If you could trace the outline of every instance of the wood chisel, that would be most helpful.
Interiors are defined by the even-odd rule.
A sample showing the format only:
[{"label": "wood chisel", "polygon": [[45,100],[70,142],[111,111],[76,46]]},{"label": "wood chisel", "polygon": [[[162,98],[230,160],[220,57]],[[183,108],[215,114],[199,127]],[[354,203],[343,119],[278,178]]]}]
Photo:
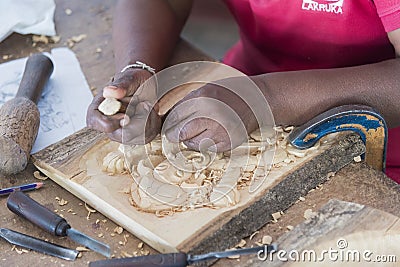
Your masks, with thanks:
[{"label": "wood chisel", "polygon": [[0,228],[0,236],[7,241],[12,244],[39,252],[45,254],[58,257],[67,260],[75,260],[79,253],[79,251],[60,246],[43,240],[38,239],[34,237],[30,236],[8,229],[4,228]]},{"label": "wood chisel", "polygon": [[51,211],[20,191],[11,193],[7,201],[7,206],[11,211],[24,218],[30,221],[41,228],[57,236],[67,236],[74,241],[109,258],[111,254],[111,251],[109,246],[94,239],[72,228],[65,219]]},{"label": "wood chisel", "polygon": [[90,262],[89,267],[159,267],[184,267],[198,262],[223,258],[240,255],[256,254],[263,257],[267,254],[278,251],[276,243],[271,245],[268,245],[250,248],[246,248],[216,252],[211,252],[206,254],[196,255],[192,255],[184,253],[177,253],[159,254],[144,256],[125,258],[123,258]]}]

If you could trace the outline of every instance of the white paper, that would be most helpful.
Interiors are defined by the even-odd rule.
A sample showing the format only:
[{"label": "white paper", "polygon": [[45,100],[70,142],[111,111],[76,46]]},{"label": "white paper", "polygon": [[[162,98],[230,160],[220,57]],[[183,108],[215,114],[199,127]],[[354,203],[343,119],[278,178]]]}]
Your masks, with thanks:
[{"label": "white paper", "polygon": [[[82,72],[78,61],[73,52],[67,48],[56,48],[51,51],[51,54],[46,54],[52,59],[54,66],[54,71],[43,91],[38,103],[38,107],[40,112],[40,126],[37,138],[31,153],[34,153],[70,135],[86,126],[86,114],[87,108],[93,97],[85,78]],[[22,76],[27,58],[24,58],[1,64],[0,65],[0,106],[6,101],[14,97],[18,89]]]},{"label": "white paper", "polygon": [[56,34],[54,22],[53,18],[54,18],[55,5],[54,0],[0,0],[0,42],[13,32],[24,34],[33,34],[53,36]]}]

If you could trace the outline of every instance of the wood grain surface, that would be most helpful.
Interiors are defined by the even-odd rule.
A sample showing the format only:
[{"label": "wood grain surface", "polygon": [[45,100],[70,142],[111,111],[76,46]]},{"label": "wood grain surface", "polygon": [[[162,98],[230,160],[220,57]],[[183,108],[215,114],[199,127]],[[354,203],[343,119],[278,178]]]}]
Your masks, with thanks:
[{"label": "wood grain surface", "polygon": [[[302,223],[276,241],[279,245],[278,252],[274,253],[262,260],[250,259],[246,266],[282,266],[365,266],[371,264],[371,266],[398,266],[400,251],[400,218],[391,214],[360,204],[332,199],[313,216]],[[284,252],[278,256],[279,250]],[[382,256],[386,258],[384,262]],[[288,259],[287,261],[279,259]]]}]

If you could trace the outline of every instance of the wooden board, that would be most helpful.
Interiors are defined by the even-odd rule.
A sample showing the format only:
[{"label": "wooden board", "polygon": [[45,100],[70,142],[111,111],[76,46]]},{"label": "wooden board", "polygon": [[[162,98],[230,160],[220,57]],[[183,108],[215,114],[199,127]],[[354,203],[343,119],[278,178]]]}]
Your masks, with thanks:
[{"label": "wooden board", "polygon": [[33,156],[34,165],[57,183],[144,241],[149,245],[161,252],[183,251],[197,253],[220,249],[225,249],[234,245],[243,237],[249,235],[269,221],[272,213],[286,209],[300,197],[319,184],[326,181],[328,173],[335,172],[353,160],[355,156],[362,154],[365,148],[358,135],[343,135],[333,144],[320,149],[300,160],[296,164],[281,168],[279,171],[272,171],[256,193],[245,195],[240,203],[234,207],[215,210],[206,208],[180,213],[161,218],[151,214],[138,211],[130,205],[128,195],[124,192],[132,184],[132,178],[128,175],[121,175],[109,176],[100,172],[96,174],[89,174],[82,164],[96,149],[96,146],[113,145],[104,135],[87,128],[39,152]]},{"label": "wooden board", "polygon": [[[391,214],[364,205],[332,199],[324,206],[319,210],[315,217],[308,219],[286,234],[280,237],[275,243],[280,247],[277,249],[287,252],[286,256],[281,255],[280,257],[288,257],[290,251],[294,251],[299,252],[299,255],[307,255],[304,261],[300,256],[298,261],[290,260],[284,262],[278,259],[277,254],[273,253],[271,257],[263,261],[253,258],[247,262],[244,266],[265,266],[268,260],[268,266],[344,266],[364,266],[376,264],[380,266],[398,266],[400,251],[400,218]],[[322,261],[322,256],[323,250],[338,251],[333,253],[332,261],[327,253]],[[321,260],[308,260],[309,255],[314,252]],[[381,259],[387,262],[377,262]],[[314,259],[313,255],[310,259]]]}]

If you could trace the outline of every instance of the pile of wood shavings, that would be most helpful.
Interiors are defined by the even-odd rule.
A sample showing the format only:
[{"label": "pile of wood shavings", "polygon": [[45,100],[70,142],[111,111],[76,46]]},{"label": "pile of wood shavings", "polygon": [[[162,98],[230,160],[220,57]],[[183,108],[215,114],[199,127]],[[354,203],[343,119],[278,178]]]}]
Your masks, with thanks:
[{"label": "pile of wood shavings", "polygon": [[[288,143],[287,138],[294,127],[276,127],[272,129],[264,129],[258,130],[251,134],[248,142],[227,153],[212,154],[207,152],[202,153],[188,150],[182,143],[177,151],[169,151],[168,159],[162,145],[167,140],[160,137],[143,146],[120,146],[118,151],[113,151],[106,155],[101,168],[110,175],[130,173],[134,179],[130,192],[130,203],[138,209],[142,211],[154,213],[158,217],[170,216],[177,212],[181,212],[205,207],[210,208],[221,208],[236,205],[240,200],[240,191],[250,186],[254,181],[262,179],[273,169],[279,169],[294,163],[319,147],[321,142],[317,143],[314,147],[306,150],[298,150]],[[171,158],[179,162],[184,162],[184,169],[178,168],[171,162]]]}]

